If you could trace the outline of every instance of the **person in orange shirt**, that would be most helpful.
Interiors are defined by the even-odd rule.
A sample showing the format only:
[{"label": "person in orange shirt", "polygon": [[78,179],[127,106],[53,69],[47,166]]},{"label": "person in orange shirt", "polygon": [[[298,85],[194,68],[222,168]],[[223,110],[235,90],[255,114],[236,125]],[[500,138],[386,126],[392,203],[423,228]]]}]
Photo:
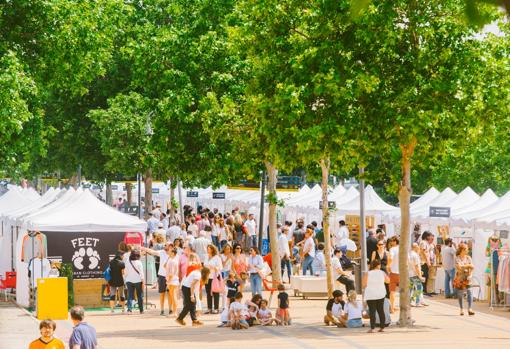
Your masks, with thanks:
[{"label": "person in orange shirt", "polygon": [[54,337],[54,332],[56,328],[56,322],[50,319],[47,319],[40,322],[39,326],[41,337],[37,339],[30,343],[29,349],[65,349],[64,345],[62,341]]}]

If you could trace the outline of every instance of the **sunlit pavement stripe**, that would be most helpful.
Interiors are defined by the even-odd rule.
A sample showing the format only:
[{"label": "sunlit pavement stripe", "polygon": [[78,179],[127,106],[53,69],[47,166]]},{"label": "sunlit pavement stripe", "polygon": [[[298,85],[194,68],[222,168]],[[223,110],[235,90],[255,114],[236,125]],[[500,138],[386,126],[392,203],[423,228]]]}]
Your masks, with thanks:
[{"label": "sunlit pavement stripe", "polygon": [[334,333],[330,331],[320,327],[306,326],[302,326],[303,329],[315,332],[318,332],[322,334],[326,335],[332,339],[335,339],[345,343],[355,348],[360,349],[368,349],[363,344],[355,342],[351,340]]},{"label": "sunlit pavement stripe", "polygon": [[285,341],[290,343],[298,347],[305,349],[316,349],[315,347],[308,344],[296,338],[289,336],[285,333],[283,333],[266,326],[257,326],[257,328],[261,330],[269,333],[277,337],[284,339]]}]

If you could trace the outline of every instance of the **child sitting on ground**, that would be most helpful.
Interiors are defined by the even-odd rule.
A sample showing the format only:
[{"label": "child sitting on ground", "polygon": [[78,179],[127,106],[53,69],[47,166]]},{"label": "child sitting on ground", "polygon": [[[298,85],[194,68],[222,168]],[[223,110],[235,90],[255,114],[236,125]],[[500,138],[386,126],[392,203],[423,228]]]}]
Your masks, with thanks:
[{"label": "child sitting on ground", "polygon": [[262,300],[261,303],[260,308],[257,315],[261,325],[266,326],[271,326],[273,322],[278,326],[281,322],[277,319],[272,317],[272,313],[271,313],[270,309],[267,308],[268,303],[267,300]]},{"label": "child sitting on ground", "polygon": [[278,287],[279,294],[278,295],[279,306],[278,307],[277,319],[282,322],[280,323],[283,325],[290,325],[291,321],[289,311],[289,297],[287,293],[285,292],[285,288],[283,284],[279,284]]},{"label": "child sitting on ground", "polygon": [[235,301],[230,304],[230,323],[233,329],[245,329],[249,328],[249,323],[248,325],[247,319],[249,316],[246,306],[241,303],[243,296],[241,292],[237,292],[235,296]]}]

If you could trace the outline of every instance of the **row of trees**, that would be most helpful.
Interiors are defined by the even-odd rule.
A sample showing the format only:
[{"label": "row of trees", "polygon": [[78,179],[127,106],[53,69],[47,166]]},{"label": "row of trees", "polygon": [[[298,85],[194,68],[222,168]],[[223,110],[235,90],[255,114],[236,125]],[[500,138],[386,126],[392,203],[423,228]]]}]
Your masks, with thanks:
[{"label": "row of trees", "polygon": [[[85,177],[103,181],[145,174],[147,206],[150,202],[152,177],[179,179],[190,185],[220,185],[248,177],[258,178],[259,170],[268,170],[269,223],[276,279],[280,274],[276,240],[276,173],[301,169],[322,174],[323,201],[327,201],[328,174],[347,174],[365,166],[367,179],[383,180],[387,190],[397,194],[402,212],[401,251],[401,325],[406,325],[410,317],[408,293],[407,260],[409,241],[409,206],[412,190],[411,177],[428,184],[487,179],[487,183],[505,183],[498,172],[505,167],[507,156],[499,156],[506,147],[505,126],[508,121],[508,43],[505,37],[480,36],[478,24],[465,20],[465,3],[461,0],[425,1],[379,0],[352,7],[349,0],[300,1],[290,0],[193,0],[128,2],[120,0],[100,0],[85,3],[56,0],[8,2],[0,6],[0,132],[1,170],[8,176],[36,175],[57,172],[70,177],[80,165]],[[500,15],[494,7],[482,8],[484,17],[495,21]],[[328,232],[328,209],[324,204],[324,230]],[[475,171],[481,158],[490,171]]]}]

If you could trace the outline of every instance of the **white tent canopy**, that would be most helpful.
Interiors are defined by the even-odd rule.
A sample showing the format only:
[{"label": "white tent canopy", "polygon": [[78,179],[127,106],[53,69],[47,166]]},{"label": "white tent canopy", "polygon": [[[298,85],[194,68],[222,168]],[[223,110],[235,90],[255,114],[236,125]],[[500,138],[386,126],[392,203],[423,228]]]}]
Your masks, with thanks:
[{"label": "white tent canopy", "polygon": [[458,210],[471,205],[478,201],[479,201],[480,197],[477,193],[473,191],[471,187],[468,186],[455,197],[452,201],[447,204],[451,209],[451,215],[455,214]]},{"label": "white tent canopy", "polygon": [[[366,214],[383,214],[395,210],[397,207],[390,205],[383,201],[375,191],[371,185],[368,185],[365,189],[365,210]],[[354,213],[358,213],[360,210],[360,195],[350,201],[340,205],[336,207],[338,211],[343,214]]]},{"label": "white tent canopy", "polygon": [[493,222],[498,219],[504,218],[510,215],[510,192],[508,192],[495,202],[483,208],[480,208],[475,211],[463,214],[462,217],[464,221],[488,222]]},{"label": "white tent canopy", "polygon": [[98,200],[89,190],[85,190],[77,195],[73,195],[71,200],[64,206],[50,211],[43,215],[36,215],[27,219],[26,222],[27,228],[31,230],[48,231],[60,231],[64,232],[68,231],[79,232],[88,231],[111,232],[116,232],[120,231],[125,232],[131,231],[136,232],[142,232],[146,230],[146,222],[135,217],[122,213]]},{"label": "white tent canopy", "polygon": [[456,210],[453,213],[451,219],[452,223],[457,224],[463,225],[468,222],[471,217],[478,212],[485,209],[493,204],[499,200],[498,196],[489,188],[477,201],[469,205]]},{"label": "white tent canopy", "polygon": [[449,207],[449,204],[458,196],[452,189],[448,187],[440,193],[437,197],[430,201],[427,205],[421,206],[417,208],[411,208],[411,216],[414,218],[429,218],[429,208],[433,206],[442,207]]},{"label": "white tent canopy", "polygon": [[440,193],[436,188],[432,187],[431,188],[417,199],[410,204],[411,209],[418,210],[416,209],[422,208],[426,206],[432,201],[440,195]]},{"label": "white tent canopy", "polygon": [[20,208],[30,204],[39,198],[29,192],[25,190],[21,190],[16,187],[11,187],[5,194],[0,197],[0,214],[3,214],[5,212]]}]

